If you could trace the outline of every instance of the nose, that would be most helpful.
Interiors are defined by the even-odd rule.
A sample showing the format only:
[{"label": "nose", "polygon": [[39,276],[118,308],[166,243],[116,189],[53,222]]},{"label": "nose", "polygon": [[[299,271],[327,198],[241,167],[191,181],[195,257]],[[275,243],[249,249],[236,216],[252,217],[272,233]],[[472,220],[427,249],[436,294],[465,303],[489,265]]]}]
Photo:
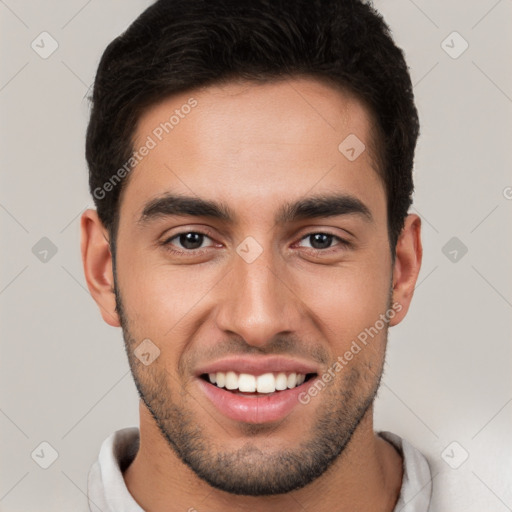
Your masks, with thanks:
[{"label": "nose", "polygon": [[225,278],[223,298],[217,310],[217,327],[227,333],[234,333],[242,337],[247,344],[260,348],[264,346],[277,335],[289,334],[298,329],[303,305],[301,301],[294,291],[285,268],[285,262],[275,262],[280,258],[272,254],[271,249],[266,249],[256,260],[249,263],[235,254],[232,270]]}]

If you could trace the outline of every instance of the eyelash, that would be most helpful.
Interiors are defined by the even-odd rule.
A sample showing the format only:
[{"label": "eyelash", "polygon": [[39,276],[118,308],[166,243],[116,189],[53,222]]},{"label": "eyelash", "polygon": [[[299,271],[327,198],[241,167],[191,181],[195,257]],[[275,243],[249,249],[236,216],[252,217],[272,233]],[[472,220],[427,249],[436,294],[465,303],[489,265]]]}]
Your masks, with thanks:
[{"label": "eyelash", "polygon": [[[200,231],[185,231],[175,234],[171,237],[164,240],[161,244],[165,249],[174,254],[187,257],[195,257],[203,255],[210,247],[202,249],[181,250],[177,250],[172,247],[171,241],[172,241],[178,238],[182,235],[190,234],[191,233],[201,235],[211,239],[213,238],[211,234]],[[306,248],[310,252],[317,254],[321,253],[325,255],[335,251],[338,245],[344,248],[349,248],[353,245],[346,240],[334,234],[322,231],[314,231],[302,236],[299,241],[306,239],[316,234],[321,234],[330,236],[340,244],[324,249]]]}]

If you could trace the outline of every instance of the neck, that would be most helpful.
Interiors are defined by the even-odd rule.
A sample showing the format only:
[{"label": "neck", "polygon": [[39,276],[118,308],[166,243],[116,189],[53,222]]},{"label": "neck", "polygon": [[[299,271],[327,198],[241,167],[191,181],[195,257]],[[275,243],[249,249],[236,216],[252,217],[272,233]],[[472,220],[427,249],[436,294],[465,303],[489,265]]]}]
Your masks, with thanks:
[{"label": "neck", "polygon": [[124,473],[124,479],[130,493],[143,509],[148,512],[209,510],[267,512],[279,511],[298,507],[314,512],[334,511],[349,512],[372,510],[383,512],[391,512],[397,502],[402,482],[402,459],[393,446],[373,432],[373,406],[368,410],[342,454],[323,475],[302,489],[281,495],[257,497],[233,495],[213,488],[195,475],[193,471],[181,461],[170,447],[142,402],[140,406],[140,443],[139,450],[134,460]]}]

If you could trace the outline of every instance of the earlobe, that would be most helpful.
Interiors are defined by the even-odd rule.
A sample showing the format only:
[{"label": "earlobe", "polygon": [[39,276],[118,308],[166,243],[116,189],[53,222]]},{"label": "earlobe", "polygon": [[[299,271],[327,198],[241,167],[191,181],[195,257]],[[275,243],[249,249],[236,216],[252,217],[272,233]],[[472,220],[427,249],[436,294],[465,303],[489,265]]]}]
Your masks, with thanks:
[{"label": "earlobe", "polygon": [[114,289],[114,281],[112,265],[112,259],[107,231],[100,220],[95,210],[89,209],[82,214],[81,221],[81,248],[82,260],[86,282],[92,296],[99,307],[104,321],[113,327],[119,327],[120,323],[116,308]]},{"label": "earlobe", "polygon": [[395,325],[401,322],[406,315],[412,299],[418,276],[421,267],[422,255],[421,230],[421,220],[416,214],[409,214],[405,220],[404,226],[397,242],[395,259],[393,271],[393,293],[392,304],[396,304],[395,309],[397,313],[390,322],[390,325]]}]

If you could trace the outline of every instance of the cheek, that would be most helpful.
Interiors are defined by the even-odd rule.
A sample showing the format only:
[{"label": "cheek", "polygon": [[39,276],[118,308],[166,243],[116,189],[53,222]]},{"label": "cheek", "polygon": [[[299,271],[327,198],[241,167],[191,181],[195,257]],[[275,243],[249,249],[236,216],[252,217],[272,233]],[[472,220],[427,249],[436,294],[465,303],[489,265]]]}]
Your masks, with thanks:
[{"label": "cheek", "polygon": [[332,269],[326,269],[318,272],[314,275],[301,275],[297,280],[300,284],[301,296],[304,302],[322,327],[326,338],[332,340],[332,347],[337,353],[345,349],[347,345],[368,327],[373,326],[381,314],[385,313],[388,305],[389,292],[391,275],[389,269],[383,267],[378,269],[374,266],[362,267],[358,266]]},{"label": "cheek", "polygon": [[335,311],[344,317],[346,312],[350,317],[371,314],[386,306],[389,292],[391,275],[389,271],[376,272],[372,269],[357,267],[352,268],[344,268],[332,269],[325,273],[319,272],[314,276],[305,277],[301,276],[302,288],[309,290],[305,294],[311,304],[324,311]]},{"label": "cheek", "polygon": [[132,329],[138,330],[141,335],[149,337],[154,336],[156,340],[169,340],[178,341],[176,334],[182,331],[193,311],[200,306],[201,302],[208,294],[215,282],[213,272],[199,271],[192,272],[186,267],[173,267],[164,263],[154,263],[146,256],[126,262],[126,266],[119,269],[119,276],[120,286],[127,315],[132,323]]}]

